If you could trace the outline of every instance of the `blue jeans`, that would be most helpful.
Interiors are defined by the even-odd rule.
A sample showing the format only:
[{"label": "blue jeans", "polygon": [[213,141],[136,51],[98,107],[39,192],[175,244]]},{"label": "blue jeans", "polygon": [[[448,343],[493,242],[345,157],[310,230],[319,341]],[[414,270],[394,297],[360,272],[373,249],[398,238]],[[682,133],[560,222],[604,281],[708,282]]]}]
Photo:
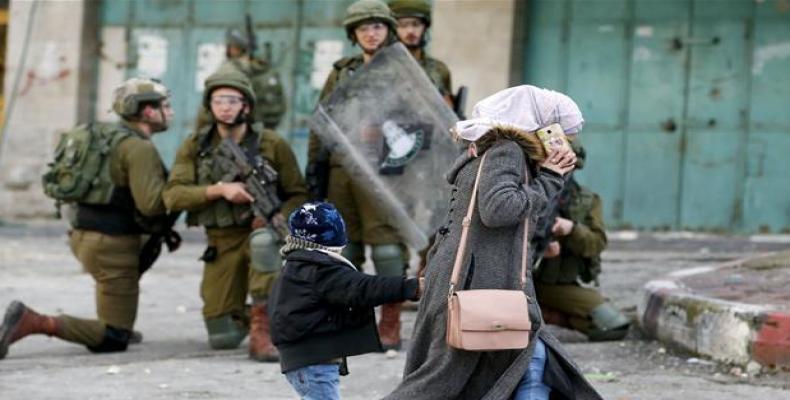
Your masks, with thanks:
[{"label": "blue jeans", "polygon": [[286,373],[286,378],[299,395],[304,400],[340,400],[339,385],[339,364],[318,364],[300,368]]},{"label": "blue jeans", "polygon": [[543,380],[544,371],[547,357],[545,345],[542,340],[536,338],[535,348],[529,365],[517,387],[513,395],[513,400],[548,400],[551,388],[546,385]]}]

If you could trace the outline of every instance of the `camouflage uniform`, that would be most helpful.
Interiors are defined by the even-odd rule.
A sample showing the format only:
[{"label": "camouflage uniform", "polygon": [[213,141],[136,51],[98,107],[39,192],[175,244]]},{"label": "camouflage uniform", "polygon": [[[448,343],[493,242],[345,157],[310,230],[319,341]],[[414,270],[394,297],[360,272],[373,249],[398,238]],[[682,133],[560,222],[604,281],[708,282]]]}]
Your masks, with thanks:
[{"label": "camouflage uniform", "polygon": [[[570,234],[557,238],[560,245],[560,255],[552,258],[544,258],[535,273],[535,285],[539,304],[545,311],[547,321],[552,323],[551,316],[555,311],[561,314],[559,320],[573,328],[586,334],[592,340],[620,339],[627,333],[628,321],[622,314],[607,302],[597,289],[581,286],[579,282],[589,283],[596,281],[601,269],[601,255],[607,244],[600,197],[571,178],[566,184],[567,192],[559,206],[559,216],[574,222]],[[583,166],[585,154],[577,140],[573,145],[577,155],[577,170]]]},{"label": "camouflage uniform", "polygon": [[73,208],[69,241],[72,252],[96,281],[96,308],[98,319],[82,319],[66,315],[51,317],[37,314],[19,302],[12,303],[7,312],[4,325],[0,329],[0,359],[4,356],[10,344],[31,333],[43,333],[87,346],[93,352],[125,351],[132,337],[132,331],[137,313],[139,290],[139,258],[144,236],[165,217],[166,211],[161,194],[166,181],[166,173],[158,152],[147,135],[137,129],[126,119],[133,119],[144,102],[163,102],[169,95],[165,86],[151,80],[132,78],[116,89],[113,109],[125,119],[116,124],[102,125],[112,137],[109,162],[104,166],[110,170],[98,174],[97,179],[101,180],[108,176],[112,184],[94,183],[94,187],[112,188],[110,204],[90,204],[78,202]]},{"label": "camouflage uniform", "polygon": [[[164,192],[164,199],[169,209],[188,210],[187,224],[191,226],[203,226],[206,230],[208,246],[202,258],[205,263],[201,291],[204,304],[203,313],[211,347],[220,349],[237,347],[247,334],[248,326],[245,305],[248,290],[253,299],[253,309],[265,312],[265,302],[277,273],[257,271],[251,267],[250,245],[253,217],[249,205],[231,203],[222,198],[211,201],[206,198],[206,187],[216,183],[224,171],[216,171],[214,165],[214,153],[221,139],[217,130],[217,123],[201,128],[181,145]],[[279,173],[278,194],[284,200],[282,212],[286,215],[307,199],[307,191],[295,157],[288,143],[274,131],[264,129],[261,123],[248,123],[246,132],[239,146],[251,154],[260,154]],[[235,70],[223,70],[207,78],[204,104],[207,108],[212,90],[222,87],[230,87],[241,91],[254,106],[254,96],[248,80]],[[264,251],[277,252],[279,248],[274,246]]]}]

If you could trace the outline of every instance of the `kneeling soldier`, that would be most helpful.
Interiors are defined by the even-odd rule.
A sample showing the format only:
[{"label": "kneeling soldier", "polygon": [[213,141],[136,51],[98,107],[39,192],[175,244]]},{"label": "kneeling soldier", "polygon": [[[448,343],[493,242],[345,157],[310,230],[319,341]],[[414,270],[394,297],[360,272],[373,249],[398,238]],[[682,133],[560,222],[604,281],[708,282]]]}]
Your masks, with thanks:
[{"label": "kneeling soldier", "polygon": [[[45,334],[84,345],[93,352],[125,351],[129,343],[142,340],[133,330],[138,306],[141,250],[143,246],[142,236],[147,233],[156,233],[167,216],[162,197],[162,190],[166,182],[166,173],[159,154],[150,139],[153,134],[165,131],[173,117],[167,88],[155,80],[134,78],[125,82],[114,91],[113,109],[121,118],[120,123],[83,125],[64,135],[74,134],[89,140],[63,140],[59,146],[52,169],[44,176],[45,192],[60,202],[74,202],[69,238],[71,250],[96,282],[96,307],[98,319],[82,319],[66,315],[56,316],[40,315],[16,300],[8,307],[0,331],[0,360],[6,355],[9,345],[30,334]],[[84,166],[59,175],[57,168],[69,169],[69,158],[82,158],[88,162],[74,164]],[[64,191],[76,181],[90,182],[81,193]],[[82,146],[81,151],[62,151],[61,146]]]}]

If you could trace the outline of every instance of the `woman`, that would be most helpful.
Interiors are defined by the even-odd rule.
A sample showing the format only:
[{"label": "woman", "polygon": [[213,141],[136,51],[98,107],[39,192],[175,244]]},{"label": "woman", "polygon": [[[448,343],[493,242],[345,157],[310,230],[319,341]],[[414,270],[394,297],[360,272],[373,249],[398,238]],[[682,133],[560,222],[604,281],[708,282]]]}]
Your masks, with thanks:
[{"label": "woman", "polygon": [[470,143],[470,152],[458,158],[448,174],[448,180],[452,187],[452,197],[445,225],[439,232],[428,256],[425,292],[421,302],[407,359],[403,382],[386,399],[549,399],[601,399],[594,389],[588,384],[555,338],[545,330],[529,272],[525,291],[529,298],[529,313],[533,328],[529,347],[523,350],[487,352],[474,352],[450,348],[446,342],[447,299],[451,272],[461,233],[461,223],[467,211],[481,156],[486,155],[479,182],[477,205],[473,213],[464,263],[459,282],[465,283],[461,289],[514,289],[518,287],[521,268],[524,223],[527,218],[531,235],[538,217],[550,199],[562,189],[565,175],[573,169],[575,155],[568,149],[547,154],[533,132],[554,123],[559,123],[568,134],[577,134],[583,122],[579,109],[571,99],[560,93],[525,85],[508,89],[484,99],[475,106],[472,120],[458,122],[456,126],[458,136]]}]

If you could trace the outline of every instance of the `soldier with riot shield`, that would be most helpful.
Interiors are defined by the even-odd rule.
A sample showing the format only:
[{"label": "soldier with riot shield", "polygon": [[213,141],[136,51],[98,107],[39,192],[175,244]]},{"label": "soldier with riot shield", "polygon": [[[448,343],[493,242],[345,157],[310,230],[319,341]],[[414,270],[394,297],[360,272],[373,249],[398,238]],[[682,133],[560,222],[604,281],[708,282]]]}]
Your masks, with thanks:
[{"label": "soldier with riot shield", "polygon": [[[456,156],[457,150],[446,131],[456,119],[425,73],[402,45],[395,42],[396,23],[385,3],[375,0],[360,0],[349,6],[343,23],[351,43],[360,46],[361,54],[336,61],[321,93],[321,101],[310,123],[312,130],[308,158],[308,182],[313,198],[327,199],[336,205],[346,221],[349,240],[343,254],[357,266],[365,262],[365,246],[370,245],[372,261],[378,275],[386,276],[404,276],[408,260],[407,244],[415,248],[423,248],[427,243],[427,235],[440,224],[434,218],[442,214],[436,210],[446,206],[441,174]],[[384,349],[400,349],[400,303],[382,305],[379,333]]]},{"label": "soldier with riot shield", "polygon": [[[251,17],[247,14],[246,21],[246,32],[236,28],[229,29],[226,33],[226,60],[218,70],[232,68],[244,74],[250,81],[256,97],[256,106],[254,112],[254,120],[262,123],[266,129],[276,129],[285,113],[287,108],[285,94],[279,74],[272,67],[270,63],[270,54],[266,54],[265,58],[255,55],[258,46],[256,36],[252,24]],[[202,107],[198,113],[198,128],[211,123],[210,114]]]},{"label": "soldier with riot shield", "polygon": [[[307,191],[295,157],[288,143],[274,131],[266,129],[255,121],[256,96],[248,78],[234,68],[222,68],[206,80],[202,104],[214,121],[188,137],[178,150],[170,178],[164,192],[164,200],[169,209],[188,210],[187,223],[191,226],[204,226],[208,245],[201,259],[205,263],[200,295],[204,302],[203,313],[210,346],[216,349],[236,348],[250,331],[250,358],[261,361],[277,361],[278,354],[270,339],[268,314],[266,304],[270,288],[281,265],[277,258],[280,243],[266,226],[280,226],[289,212],[307,199]],[[224,161],[221,142],[231,139],[248,159],[246,165],[261,169],[260,174],[269,181],[262,188],[274,188],[282,202],[281,209],[269,207],[264,213],[250,204],[257,201],[242,181],[244,177],[232,166],[239,165],[239,160]],[[249,321],[245,311],[245,303],[248,291],[252,299]],[[255,242],[255,251],[251,251],[250,242]]]}]

